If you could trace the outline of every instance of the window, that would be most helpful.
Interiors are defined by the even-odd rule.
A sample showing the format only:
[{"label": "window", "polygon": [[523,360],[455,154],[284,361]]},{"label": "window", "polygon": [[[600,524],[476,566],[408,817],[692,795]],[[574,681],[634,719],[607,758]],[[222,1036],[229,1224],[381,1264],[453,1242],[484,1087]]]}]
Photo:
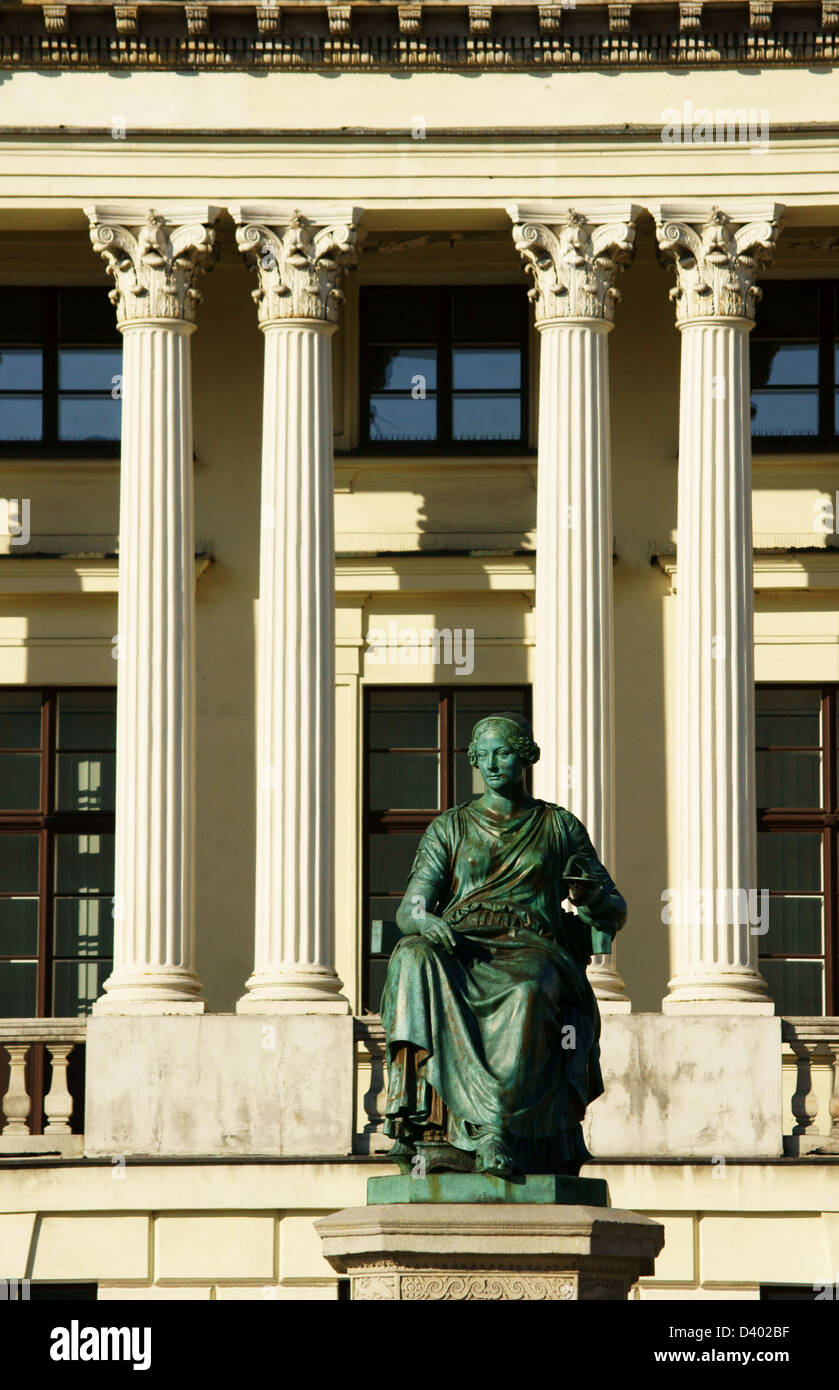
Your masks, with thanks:
[{"label": "window", "polygon": [[835,449],[839,443],[839,314],[837,310],[838,281],[767,281],[762,284],[763,298],[757,308],[756,325],[751,335],[751,404],[753,445],[761,451]]},{"label": "window", "polygon": [[758,937],[761,970],[780,1014],[814,1016],[839,1013],[839,981],[837,969],[837,831],[839,827],[839,761],[837,757],[837,719],[839,712],[839,686],[759,686],[756,692],[756,768],[758,819],[758,885],[769,890],[768,933]]},{"label": "window", "polygon": [[435,816],[484,792],[478,773],[468,764],[467,751],[473,724],[490,713],[508,710],[530,716],[530,690],[523,688],[388,687],[367,689],[365,710],[366,752],[364,804],[365,909],[363,1006],[377,1012],[386,974],[388,951],[372,938],[371,923],[376,920],[392,921],[405,890],[420,836]]},{"label": "window", "polygon": [[121,413],[120,386],[122,350],[113,307],[106,290],[97,288],[3,288],[0,292],[0,454],[42,456],[50,454],[116,455],[119,450]]},{"label": "window", "polygon": [[115,693],[113,689],[34,690],[8,687],[0,689],[0,1017],[74,1017],[88,1014],[111,968],[113,932],[112,920],[115,752]]},{"label": "window", "polygon": [[433,446],[480,451],[507,451],[527,445],[527,361],[528,303],[525,289],[496,285],[485,287],[363,288],[360,296],[361,358],[360,372],[362,439],[364,446],[386,449]]}]

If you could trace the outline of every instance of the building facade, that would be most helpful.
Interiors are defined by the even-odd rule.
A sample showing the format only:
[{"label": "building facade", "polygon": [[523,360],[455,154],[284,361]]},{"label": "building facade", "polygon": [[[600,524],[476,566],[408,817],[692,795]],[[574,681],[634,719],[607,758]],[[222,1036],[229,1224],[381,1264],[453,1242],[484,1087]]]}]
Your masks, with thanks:
[{"label": "building facade", "polygon": [[833,123],[839,16],[834,4],[383,5],[86,5],[0,5],[0,1003],[0,1276],[107,1298],[339,1298],[311,1222],[364,1199],[366,1177],[387,1170],[379,1004],[394,917],[419,835],[433,816],[475,794],[466,749],[474,720],[499,707],[529,714],[542,751],[533,791],[578,813],[630,906],[616,952],[589,967],[602,1012],[605,1092],[587,1118],[592,1174],[608,1177],[613,1202],[663,1220],[667,1245],[638,1299],[833,1296],[839,1273],[839,493],[839,140]]}]

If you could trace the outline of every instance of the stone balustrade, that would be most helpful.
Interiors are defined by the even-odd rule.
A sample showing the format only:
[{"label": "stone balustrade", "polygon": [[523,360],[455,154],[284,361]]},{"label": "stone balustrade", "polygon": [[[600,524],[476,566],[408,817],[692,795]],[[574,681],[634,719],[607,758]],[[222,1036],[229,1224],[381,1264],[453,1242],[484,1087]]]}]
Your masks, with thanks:
[{"label": "stone balustrade", "polygon": [[[85,1042],[87,1020],[75,1018],[48,1018],[44,1019],[0,1019],[0,1044],[8,1058],[9,1075],[5,1093],[0,1095],[0,1110],[4,1123],[0,1138],[0,1155],[55,1154],[65,1157],[79,1156],[83,1149],[83,1136],[70,1132],[74,1101],[69,1089],[67,1075],[69,1059],[74,1047]],[[42,1127],[32,1114],[32,1102],[27,1085],[27,1060],[32,1046],[43,1044],[51,1067],[50,1087],[43,1101],[43,1134],[31,1132]]]},{"label": "stone balustrade", "polygon": [[[839,1017],[787,1017],[782,1020],[783,1062],[785,1070],[795,1068],[795,1087],[791,1100],[793,1123],[791,1133],[784,1136],[784,1151],[789,1157],[810,1154],[839,1154]],[[822,1100],[828,1097],[826,1108]]]}]

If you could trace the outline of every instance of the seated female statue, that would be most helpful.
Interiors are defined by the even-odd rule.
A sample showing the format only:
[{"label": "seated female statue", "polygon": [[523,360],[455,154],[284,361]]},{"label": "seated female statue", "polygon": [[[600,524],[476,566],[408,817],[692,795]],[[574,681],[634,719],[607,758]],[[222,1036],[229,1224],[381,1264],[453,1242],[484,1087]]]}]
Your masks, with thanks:
[{"label": "seated female statue", "polygon": [[[569,810],[531,797],[525,786],[526,769],[540,757],[529,724],[517,714],[487,716],[474,726],[468,757],[485,782],[485,794],[438,816],[423,834],[396,920],[403,936],[391,956],[381,1010],[387,1040],[388,1086],[385,1132],[395,1137],[394,1156],[406,1167],[419,1148],[435,1157],[434,1167],[484,1171],[503,1176],[532,1172],[576,1174],[588,1155],[580,1124],[588,1103],[603,1092],[599,1060],[600,1014],[585,971],[592,952],[592,929],[614,935],[626,918],[626,904],[599,859],[581,822]],[[577,913],[562,909],[569,897]]]}]

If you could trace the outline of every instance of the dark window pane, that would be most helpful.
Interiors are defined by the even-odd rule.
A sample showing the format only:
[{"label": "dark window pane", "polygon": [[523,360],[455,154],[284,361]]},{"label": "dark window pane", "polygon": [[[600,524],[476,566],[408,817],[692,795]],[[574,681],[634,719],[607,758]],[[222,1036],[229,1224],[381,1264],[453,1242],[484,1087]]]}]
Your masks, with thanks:
[{"label": "dark window pane", "polygon": [[401,890],[397,894],[385,896],[373,896],[368,899],[368,908],[367,917],[369,922],[380,920],[387,922],[394,922],[397,910],[405,893]]},{"label": "dark window pane", "polygon": [[57,809],[64,811],[109,812],[115,810],[115,754],[103,754],[58,753],[58,766]]},{"label": "dark window pane", "polygon": [[32,349],[4,349],[0,353],[0,391],[40,391],[42,387],[42,352],[40,348]]},{"label": "dark window pane", "polygon": [[816,833],[781,833],[759,832],[757,838],[758,887],[779,890],[822,890],[822,836]]},{"label": "dark window pane", "polygon": [[756,788],[758,808],[806,807],[813,808],[822,806],[822,779],[821,756],[818,752],[758,752],[756,756]]},{"label": "dark window pane", "polygon": [[35,1017],[37,1009],[37,964],[32,962],[13,961],[7,962],[0,961],[0,1017]]},{"label": "dark window pane", "polygon": [[56,956],[93,957],[110,957],[113,952],[113,914],[111,898],[56,898],[55,903],[55,952]]},{"label": "dark window pane", "polygon": [[90,833],[86,834],[61,834],[56,836],[56,891],[62,894],[105,894],[113,892],[113,834]]},{"label": "dark window pane", "polygon": [[462,751],[455,754],[455,804],[462,804],[472,800],[476,796],[483,794],[484,790],[484,784],[477,769],[469,765],[467,753]]},{"label": "dark window pane", "polygon": [[369,961],[368,970],[368,984],[367,1007],[373,1012],[379,1012],[381,999],[386,979],[388,966],[388,959],[374,958]]},{"label": "dark window pane", "polygon": [[423,347],[405,346],[373,346],[368,349],[368,385],[373,392],[386,391],[405,391],[414,398],[433,392],[437,385],[437,353],[435,348]]},{"label": "dark window pane", "polygon": [[44,321],[45,295],[42,289],[28,288],[0,288],[0,337],[9,344],[41,342],[44,334]]},{"label": "dark window pane", "polygon": [[116,691],[82,691],[62,692],[58,698],[58,717],[57,746],[63,752],[70,750],[106,750],[115,748],[116,734]]},{"label": "dark window pane", "polygon": [[38,955],[38,899],[34,897],[20,897],[18,898],[0,898],[0,956],[17,955]]},{"label": "dark window pane", "polygon": [[420,837],[419,833],[400,835],[372,834],[369,839],[369,884],[372,895],[399,894],[391,910],[382,912],[370,911],[370,918],[382,917],[392,919],[407,885]]},{"label": "dark window pane", "polygon": [[756,742],[758,747],[777,746],[807,746],[818,748],[821,744],[821,692],[817,689],[768,689],[759,687],[755,693],[756,727]]},{"label": "dark window pane", "polygon": [[111,961],[55,961],[53,968],[53,1015],[57,1017],[76,1017],[90,1014],[93,1003],[103,993],[104,983],[112,971]]},{"label": "dark window pane", "polygon": [[759,938],[761,952],[770,955],[813,955],[823,953],[823,903],[821,897],[784,897],[770,896],[768,916],[769,929],[765,936]]},{"label": "dark window pane", "polygon": [[28,397],[9,395],[0,397],[0,439],[12,441],[39,440],[42,436],[42,403],[40,397]]},{"label": "dark window pane", "polygon": [[40,753],[0,753],[0,811],[37,811],[40,807],[41,759]]},{"label": "dark window pane", "polygon": [[367,287],[361,290],[361,318],[366,340],[377,342],[417,342],[431,344],[436,343],[438,334],[438,295],[436,289],[420,288]]},{"label": "dark window pane", "polygon": [[369,403],[369,435],[371,440],[390,441],[408,441],[435,440],[437,429],[437,408],[435,399],[414,400],[410,395],[371,396]]},{"label": "dark window pane", "polygon": [[522,288],[511,286],[457,287],[452,290],[452,337],[454,343],[515,342],[521,339],[523,318],[522,307],[527,292]]},{"label": "dark window pane", "polygon": [[455,348],[453,358],[453,385],[455,390],[498,390],[510,392],[519,390],[521,383],[521,350],[517,347],[479,348]]},{"label": "dark window pane", "polygon": [[818,393],[814,390],[783,390],[779,391],[753,391],[751,399],[752,413],[752,434],[763,437],[812,436],[818,435]]},{"label": "dark window pane", "polygon": [[761,973],[767,982],[769,993],[775,1003],[776,1013],[781,1015],[820,1016],[824,1015],[824,968],[820,962],[806,962],[761,960],[759,964]]},{"label": "dark window pane", "polygon": [[122,353],[118,347],[60,349],[59,354],[59,388],[62,392],[79,390],[97,393],[112,392],[115,385],[114,378],[119,377],[122,370]]},{"label": "dark window pane", "polygon": [[507,712],[524,714],[525,704],[525,692],[520,689],[499,688],[487,690],[463,690],[455,694],[455,747],[466,748],[470,741],[474,724],[491,714],[499,714]]},{"label": "dark window pane", "polygon": [[812,338],[817,336],[819,320],[818,285],[809,281],[781,282],[766,280],[761,283],[763,297],[758,307],[755,337],[784,338]]},{"label": "dark window pane", "polygon": [[819,377],[818,344],[788,344],[755,340],[751,361],[751,379],[753,388],[768,386],[818,386]]},{"label": "dark window pane", "polygon": [[35,835],[10,835],[0,835],[0,891],[10,893],[38,893],[39,856],[39,837]]},{"label": "dark window pane", "polygon": [[63,440],[119,440],[121,427],[121,401],[104,396],[91,395],[85,396],[59,396],[59,438]]},{"label": "dark window pane", "polygon": [[435,753],[371,753],[370,758],[370,806],[372,810],[399,809],[437,809],[439,805],[439,756]]},{"label": "dark window pane", "polygon": [[461,440],[493,441],[500,440],[518,440],[521,435],[521,408],[519,395],[494,395],[483,393],[467,396],[453,396],[453,438]]},{"label": "dark window pane", "polygon": [[59,293],[59,322],[58,326],[59,340],[65,343],[119,343],[122,338],[117,328],[115,306],[109,301],[107,288],[85,288],[62,288]]},{"label": "dark window pane", "polygon": [[439,741],[438,697],[436,691],[371,691],[369,711],[370,725],[369,738],[370,748],[379,749],[392,747],[419,748],[437,748]]},{"label": "dark window pane", "polygon": [[0,691],[0,747],[9,748],[38,748],[41,744],[41,698],[39,692],[25,691]]}]

